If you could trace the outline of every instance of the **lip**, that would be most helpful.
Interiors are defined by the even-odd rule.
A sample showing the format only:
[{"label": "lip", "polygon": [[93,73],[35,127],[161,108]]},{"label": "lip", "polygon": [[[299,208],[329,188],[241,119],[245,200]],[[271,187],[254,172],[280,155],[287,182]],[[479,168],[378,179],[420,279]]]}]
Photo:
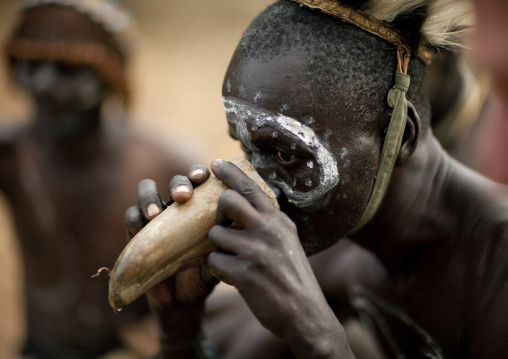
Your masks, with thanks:
[{"label": "lip", "polygon": [[267,184],[272,190],[275,193],[277,201],[279,201],[280,200],[282,195],[283,195],[283,191],[277,186],[270,182],[272,181],[268,180],[265,179],[265,181]]}]

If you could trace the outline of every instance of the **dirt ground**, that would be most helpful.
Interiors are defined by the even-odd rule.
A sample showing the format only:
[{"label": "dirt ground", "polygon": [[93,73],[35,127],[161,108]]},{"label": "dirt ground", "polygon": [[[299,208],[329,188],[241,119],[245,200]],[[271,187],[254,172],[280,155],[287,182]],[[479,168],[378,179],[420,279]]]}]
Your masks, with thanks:
[{"label": "dirt ground", "polygon": [[[230,58],[243,30],[258,12],[272,2],[271,0],[216,0],[212,1],[192,0],[179,1],[169,0],[130,0],[125,2],[132,10],[137,20],[138,35],[133,48],[132,72],[134,93],[134,101],[130,121],[145,130],[164,136],[177,136],[185,139],[202,153],[202,162],[207,164],[214,158],[230,158],[240,153],[239,146],[227,136],[226,123],[221,100],[221,84]],[[23,337],[24,327],[21,271],[12,223],[12,216],[4,198],[0,195],[0,319],[0,358],[14,358],[15,348],[19,346]],[[27,121],[30,105],[22,95],[13,89],[6,76],[2,65],[0,71],[0,125],[13,121]],[[15,20],[19,2],[12,0],[0,0],[0,43],[4,42]]]}]

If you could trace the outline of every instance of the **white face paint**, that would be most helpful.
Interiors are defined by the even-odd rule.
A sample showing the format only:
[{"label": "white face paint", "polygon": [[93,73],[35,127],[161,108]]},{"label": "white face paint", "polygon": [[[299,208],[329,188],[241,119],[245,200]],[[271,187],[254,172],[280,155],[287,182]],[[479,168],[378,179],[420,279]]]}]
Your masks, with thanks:
[{"label": "white face paint", "polygon": [[[275,161],[273,157],[259,154],[259,149],[251,143],[251,130],[255,131],[264,126],[272,127],[294,143],[290,146],[293,150],[298,145],[313,155],[314,160],[305,163],[306,167],[311,169],[316,167],[319,172],[318,184],[310,179],[305,179],[305,187],[315,187],[305,192],[293,188],[297,185],[295,178],[290,185],[273,172],[265,179],[270,186],[280,188],[287,197],[289,202],[298,207],[307,207],[322,201],[324,196],[339,183],[339,175],[336,160],[325,144],[318,137],[312,129],[293,118],[279,114],[272,113],[232,97],[224,97],[223,99],[228,121],[235,125],[237,134],[242,143],[253,152],[252,163],[255,169],[266,168]],[[250,131],[247,124],[251,126]]]}]

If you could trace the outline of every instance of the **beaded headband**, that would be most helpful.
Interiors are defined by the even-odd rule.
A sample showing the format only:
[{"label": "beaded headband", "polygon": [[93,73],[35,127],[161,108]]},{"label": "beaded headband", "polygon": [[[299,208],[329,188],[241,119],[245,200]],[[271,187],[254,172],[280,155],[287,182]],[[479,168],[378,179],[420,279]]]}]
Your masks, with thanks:
[{"label": "beaded headband", "polygon": [[29,36],[14,33],[4,46],[4,55],[12,59],[22,59],[30,61],[60,61],[76,65],[83,65],[92,67],[111,88],[113,92],[119,94],[125,105],[129,103],[130,90],[126,70],[125,56],[136,38],[137,31],[134,20],[130,13],[114,0],[22,0],[21,8],[25,14],[48,5],[58,5],[69,9],[90,20],[94,26],[100,27],[104,34],[105,39],[111,36],[111,43],[98,41],[97,36],[104,36],[95,31],[86,31],[81,35],[76,27],[66,31],[66,26],[58,25],[60,20],[55,20],[47,30],[50,35],[35,36],[34,32],[37,27],[42,25],[34,22],[33,18],[22,16],[20,24],[22,29],[28,26],[31,32]]},{"label": "beaded headband", "polygon": [[[291,0],[303,6],[318,10],[362,29],[381,38],[397,47],[397,63],[395,77],[395,84],[389,92],[387,100],[388,104],[393,110],[383,146],[378,169],[373,188],[367,205],[361,217],[354,227],[349,231],[348,235],[355,233],[363,227],[375,214],[385,194],[400,148],[407,118],[407,104],[406,95],[410,82],[410,78],[407,74],[408,66],[412,51],[403,35],[388,23],[374,18],[352,7],[335,0]],[[428,53],[423,49],[419,49],[418,56],[421,60],[427,63],[429,58]]]},{"label": "beaded headband", "polygon": [[121,32],[127,29],[132,23],[132,17],[130,13],[115,0],[24,0],[21,7],[24,9],[51,4],[66,6],[69,6],[82,13],[88,16],[95,21],[103,26],[107,30],[113,33]]}]

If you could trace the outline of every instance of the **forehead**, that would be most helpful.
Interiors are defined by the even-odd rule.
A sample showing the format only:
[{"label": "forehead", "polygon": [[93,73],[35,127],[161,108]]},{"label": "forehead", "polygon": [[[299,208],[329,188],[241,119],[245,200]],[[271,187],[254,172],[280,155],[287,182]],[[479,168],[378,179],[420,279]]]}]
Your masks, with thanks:
[{"label": "forehead", "polygon": [[291,52],[267,60],[242,56],[239,48],[234,54],[225,77],[224,95],[234,95],[246,100],[253,95],[259,94],[259,92],[265,92],[266,94],[256,99],[261,105],[271,98],[267,95],[278,92],[277,98],[281,100],[286,100],[288,87],[296,88],[302,86],[304,81],[302,74],[306,68],[305,60],[302,54]]},{"label": "forehead", "polygon": [[[283,114],[310,126],[317,134],[332,133],[339,137],[352,131],[361,132],[375,121],[381,111],[379,103],[385,104],[385,94],[378,91],[374,97],[370,88],[377,82],[364,79],[365,75],[355,66],[342,62],[340,56],[334,60],[328,59],[324,62],[322,54],[299,48],[286,49],[275,56],[269,57],[245,55],[240,45],[234,54],[223,83],[223,96],[236,98],[270,112]],[[382,98],[381,102],[377,97]]]},{"label": "forehead", "polygon": [[305,54],[289,51],[283,55],[274,57],[270,59],[245,58],[241,56],[240,51],[236,51],[233,57],[225,77],[223,87],[223,96],[238,99],[248,104],[273,113],[277,113],[294,118],[306,124],[312,124],[313,129],[324,130],[329,121],[331,112],[338,116],[337,109],[340,109],[340,99],[335,99],[333,104],[326,104],[318,100],[319,95],[309,80],[309,65],[310,59]]}]

